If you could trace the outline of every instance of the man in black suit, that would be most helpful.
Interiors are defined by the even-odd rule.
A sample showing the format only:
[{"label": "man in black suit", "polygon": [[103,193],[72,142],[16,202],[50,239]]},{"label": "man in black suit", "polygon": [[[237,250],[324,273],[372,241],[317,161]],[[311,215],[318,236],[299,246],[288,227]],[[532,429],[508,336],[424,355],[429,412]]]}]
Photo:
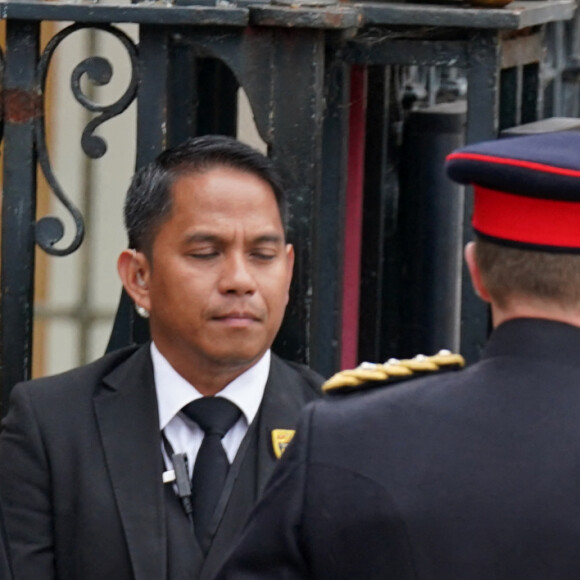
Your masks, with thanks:
[{"label": "man in black suit", "polygon": [[[580,133],[569,132],[492,141],[464,148],[448,157],[448,174],[458,182],[475,184],[474,226],[478,238],[466,248],[466,258],[477,293],[491,304],[494,329],[480,362],[456,373],[446,373],[309,405],[298,423],[297,433],[254,512],[239,545],[218,576],[219,580],[275,579],[350,580],[396,579],[477,580],[575,580],[580,578],[580,270]],[[392,365],[385,364],[373,369],[387,374]]]},{"label": "man in black suit", "polygon": [[149,318],[152,343],[115,351],[89,365],[58,375],[15,386],[0,441],[0,489],[12,551],[15,577],[19,580],[184,580],[211,578],[238,533],[290,436],[301,407],[316,397],[322,380],[306,367],[282,361],[269,351],[286,308],[294,258],[293,249],[285,240],[285,199],[279,180],[267,157],[227,137],[210,136],[193,139],[165,152],[135,175],[126,198],[125,217],[130,249],[121,252],[118,262],[119,275],[139,314]]}]

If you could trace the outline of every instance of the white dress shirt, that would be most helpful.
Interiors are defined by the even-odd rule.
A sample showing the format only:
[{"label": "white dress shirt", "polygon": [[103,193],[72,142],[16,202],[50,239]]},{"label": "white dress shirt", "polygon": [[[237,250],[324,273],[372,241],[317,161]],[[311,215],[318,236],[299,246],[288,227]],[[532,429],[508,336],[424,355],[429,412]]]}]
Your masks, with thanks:
[{"label": "white dress shirt", "polygon": [[[180,412],[184,406],[203,396],[196,388],[180,376],[152,342],[151,351],[159,413],[160,428],[176,453],[187,453],[189,473],[191,477],[197,454],[204,436],[203,432],[199,426]],[[216,395],[227,399],[237,405],[243,413],[238,420],[222,439],[222,444],[226,452],[228,460],[232,463],[249,426],[258,412],[263,396],[269,372],[271,355],[269,349],[258,362],[230,383]],[[174,469],[163,444],[161,443],[165,464],[168,470]]]}]

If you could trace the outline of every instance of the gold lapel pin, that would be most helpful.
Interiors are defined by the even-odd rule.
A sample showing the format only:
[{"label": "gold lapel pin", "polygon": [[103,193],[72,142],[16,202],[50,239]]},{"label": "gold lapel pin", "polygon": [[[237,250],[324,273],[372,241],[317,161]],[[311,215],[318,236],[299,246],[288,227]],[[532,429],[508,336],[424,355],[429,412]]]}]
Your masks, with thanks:
[{"label": "gold lapel pin", "polygon": [[276,458],[280,459],[286,448],[292,439],[295,433],[295,430],[285,429],[273,429],[271,433],[272,439],[273,450]]}]

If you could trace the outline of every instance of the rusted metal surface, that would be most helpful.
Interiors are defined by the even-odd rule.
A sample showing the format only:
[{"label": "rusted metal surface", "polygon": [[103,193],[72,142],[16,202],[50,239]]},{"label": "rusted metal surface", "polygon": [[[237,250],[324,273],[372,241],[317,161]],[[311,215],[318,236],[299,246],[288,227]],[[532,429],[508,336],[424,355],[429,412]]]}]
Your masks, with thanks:
[{"label": "rusted metal surface", "polygon": [[260,26],[273,26],[295,28],[340,29],[359,28],[362,22],[362,14],[359,9],[342,5],[322,8],[290,7],[264,5],[251,8],[250,24]]},{"label": "rusted metal surface", "polygon": [[30,91],[26,91],[18,88],[13,89],[4,89],[2,96],[3,100],[5,116],[5,122],[9,122],[18,124],[28,122],[37,118],[42,115],[42,96],[36,88]]}]

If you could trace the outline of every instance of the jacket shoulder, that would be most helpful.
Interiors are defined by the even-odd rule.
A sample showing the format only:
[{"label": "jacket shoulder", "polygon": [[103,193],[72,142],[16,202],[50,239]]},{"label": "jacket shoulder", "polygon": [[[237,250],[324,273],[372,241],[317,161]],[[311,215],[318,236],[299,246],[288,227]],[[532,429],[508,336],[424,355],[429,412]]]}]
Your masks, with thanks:
[{"label": "jacket shoulder", "polygon": [[374,363],[364,362],[356,368],[344,370],[337,373],[324,382],[322,389],[325,394],[332,395],[339,395],[363,391],[379,387],[390,386],[401,382],[444,372],[458,370],[465,366],[465,359],[460,355],[446,350],[442,350],[433,356],[418,355],[410,359],[390,359],[384,363]]},{"label": "jacket shoulder", "polygon": [[46,391],[50,388],[51,392],[55,392],[59,389],[65,389],[71,386],[77,389],[82,385],[93,385],[101,382],[101,380],[121,365],[142,348],[147,348],[147,345],[134,345],[111,352],[88,364],[65,371],[54,375],[37,378],[17,384],[14,388],[15,391],[32,389],[36,393],[40,391]]},{"label": "jacket shoulder", "polygon": [[281,358],[273,353],[272,354],[272,363],[273,367],[277,367],[281,372],[294,376],[296,381],[305,385],[307,389],[318,396],[320,396],[322,392],[322,386],[324,382],[324,377],[306,365]]}]

